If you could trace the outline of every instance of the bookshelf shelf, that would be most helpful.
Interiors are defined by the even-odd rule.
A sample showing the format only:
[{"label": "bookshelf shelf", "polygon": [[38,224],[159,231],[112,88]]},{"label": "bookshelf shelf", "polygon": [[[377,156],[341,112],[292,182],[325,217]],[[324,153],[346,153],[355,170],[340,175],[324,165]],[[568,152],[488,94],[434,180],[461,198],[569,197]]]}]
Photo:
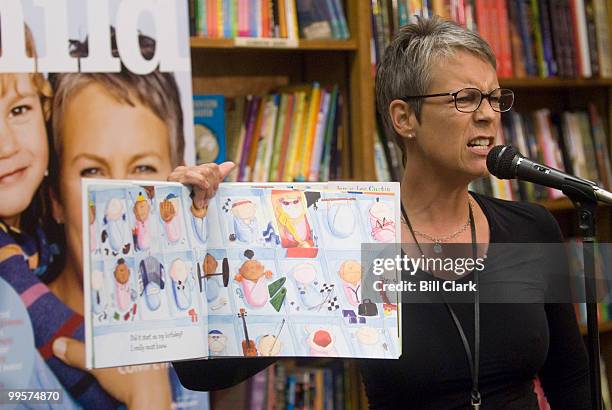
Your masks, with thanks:
[{"label": "bookshelf shelf", "polygon": [[574,207],[570,199],[564,198],[559,199],[538,201],[537,203],[543,206],[552,212],[557,211],[566,211],[574,209]]},{"label": "bookshelf shelf", "polygon": [[612,87],[612,78],[597,78],[593,79],[585,78],[546,78],[533,77],[529,78],[500,78],[499,80],[501,85],[505,87],[526,88],[562,88],[585,87]]},{"label": "bookshelf shelf", "polygon": [[[599,325],[599,334],[612,332],[612,321],[608,321],[606,322],[600,322]],[[586,335],[587,333],[587,327],[584,325],[580,325],[580,331],[582,335]]]},{"label": "bookshelf shelf", "polygon": [[191,37],[190,41],[192,50],[213,49],[230,49],[234,50],[249,49],[277,50],[296,51],[353,51],[357,50],[357,45],[356,41],[352,39],[344,40],[325,39],[317,40],[303,40],[301,39],[297,41],[297,46],[292,45],[291,43],[282,39],[252,39],[252,43],[260,42],[261,46],[247,46],[237,45],[235,39],[194,37]]},{"label": "bookshelf shelf", "polygon": [[[547,200],[537,201],[537,203],[547,208],[550,212],[561,211],[570,211],[575,209],[571,201],[567,198],[561,198],[559,199]],[[601,203],[597,205],[601,208],[609,207],[606,205]]]}]

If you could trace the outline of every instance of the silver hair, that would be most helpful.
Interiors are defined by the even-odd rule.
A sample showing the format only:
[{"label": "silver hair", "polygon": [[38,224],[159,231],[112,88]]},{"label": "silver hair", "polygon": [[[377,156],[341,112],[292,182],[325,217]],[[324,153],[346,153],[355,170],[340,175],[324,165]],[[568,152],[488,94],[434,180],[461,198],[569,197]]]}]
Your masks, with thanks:
[{"label": "silver hair", "polygon": [[[419,95],[426,94],[429,88],[431,79],[431,68],[442,58],[452,56],[457,50],[466,51],[484,60],[496,69],[496,59],[489,45],[476,33],[462,27],[451,21],[441,19],[435,16],[431,18],[416,17],[418,22],[402,26],[385,50],[384,55],[378,66],[376,76],[376,99],[378,112],[382,119],[386,132],[393,134],[403,153],[404,147],[401,137],[395,131],[391,122],[389,106],[392,101],[408,95]],[[422,99],[416,99],[409,102],[419,122],[422,106]]]}]

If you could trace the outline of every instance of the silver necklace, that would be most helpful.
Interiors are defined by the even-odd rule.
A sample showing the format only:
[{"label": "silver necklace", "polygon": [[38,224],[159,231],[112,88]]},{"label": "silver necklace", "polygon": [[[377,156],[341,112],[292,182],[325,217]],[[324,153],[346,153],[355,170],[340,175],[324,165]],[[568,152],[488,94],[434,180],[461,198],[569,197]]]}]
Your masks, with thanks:
[{"label": "silver necklace", "polygon": [[414,234],[425,238],[433,243],[433,249],[436,254],[442,253],[442,243],[446,242],[453,239],[462,233],[467,230],[470,225],[471,221],[471,216],[470,218],[472,208],[471,203],[468,199],[468,207],[469,209],[467,222],[455,232],[443,237],[434,237],[425,233],[419,231],[413,228],[412,230]]}]

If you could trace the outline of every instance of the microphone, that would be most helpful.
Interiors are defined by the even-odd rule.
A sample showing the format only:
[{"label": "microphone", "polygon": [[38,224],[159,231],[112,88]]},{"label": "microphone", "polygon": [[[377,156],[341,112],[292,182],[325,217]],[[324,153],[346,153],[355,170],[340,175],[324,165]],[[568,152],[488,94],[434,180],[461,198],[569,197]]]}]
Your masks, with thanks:
[{"label": "microphone", "polygon": [[492,148],[487,157],[487,167],[490,173],[500,179],[513,179],[515,178],[560,190],[570,197],[577,193],[593,201],[600,201],[608,204],[612,204],[612,193],[609,192],[597,186],[597,184],[591,181],[567,174],[559,170],[537,163],[526,158],[515,148],[509,145],[499,145]]}]

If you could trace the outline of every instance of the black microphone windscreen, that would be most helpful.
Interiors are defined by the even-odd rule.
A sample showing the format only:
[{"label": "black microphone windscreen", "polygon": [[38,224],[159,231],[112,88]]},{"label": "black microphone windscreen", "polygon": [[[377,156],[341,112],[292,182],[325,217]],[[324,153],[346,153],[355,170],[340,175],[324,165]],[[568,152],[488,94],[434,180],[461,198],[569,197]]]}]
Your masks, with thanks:
[{"label": "black microphone windscreen", "polygon": [[516,177],[516,173],[512,164],[515,157],[521,154],[513,146],[507,145],[499,145],[492,148],[487,157],[487,167],[490,173],[500,179],[512,179]]}]

